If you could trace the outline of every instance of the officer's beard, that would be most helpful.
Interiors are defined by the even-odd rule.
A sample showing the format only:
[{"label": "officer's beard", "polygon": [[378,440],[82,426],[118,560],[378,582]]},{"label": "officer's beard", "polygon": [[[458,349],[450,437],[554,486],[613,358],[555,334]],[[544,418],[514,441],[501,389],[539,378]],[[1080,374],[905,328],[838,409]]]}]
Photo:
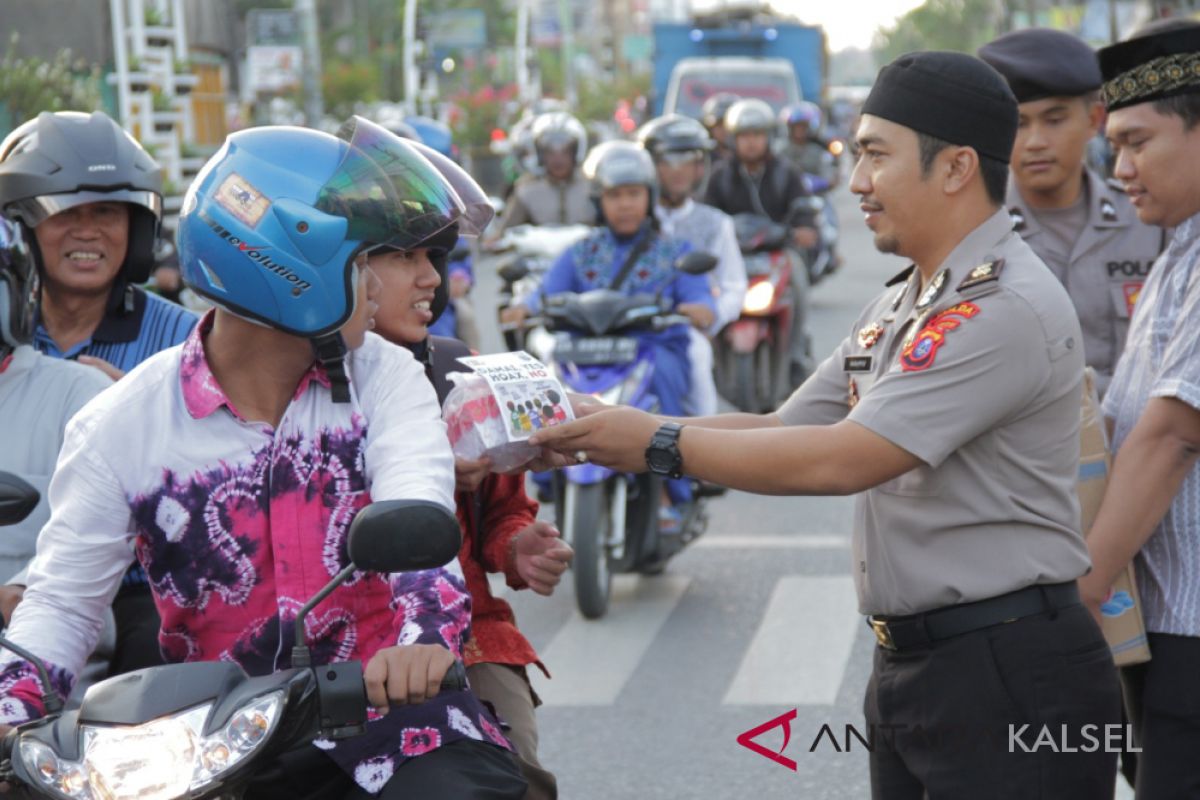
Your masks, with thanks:
[{"label": "officer's beard", "polygon": [[874,244],[878,251],[885,254],[891,254],[900,255],[901,244],[898,238],[893,234],[880,233],[874,236]]}]

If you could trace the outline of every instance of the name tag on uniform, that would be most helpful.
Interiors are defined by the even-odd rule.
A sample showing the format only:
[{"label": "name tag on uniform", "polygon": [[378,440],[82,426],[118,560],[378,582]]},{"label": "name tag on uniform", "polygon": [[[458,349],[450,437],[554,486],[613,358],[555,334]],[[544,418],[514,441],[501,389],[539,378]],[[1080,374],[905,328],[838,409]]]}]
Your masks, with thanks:
[{"label": "name tag on uniform", "polygon": [[847,356],[844,360],[844,372],[869,372],[872,370],[873,356],[869,355],[861,355],[859,356]]}]

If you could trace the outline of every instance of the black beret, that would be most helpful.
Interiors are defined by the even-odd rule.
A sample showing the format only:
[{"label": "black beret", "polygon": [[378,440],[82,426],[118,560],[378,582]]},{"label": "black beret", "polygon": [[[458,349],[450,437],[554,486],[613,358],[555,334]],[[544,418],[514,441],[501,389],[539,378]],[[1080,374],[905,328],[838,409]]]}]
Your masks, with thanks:
[{"label": "black beret", "polygon": [[1008,164],[1015,139],[1019,116],[1016,99],[1002,76],[994,69],[976,57],[963,53],[936,51],[922,51],[903,55],[881,69],[861,112],[876,116],[955,145],[973,147],[979,154]]},{"label": "black beret", "polygon": [[1104,82],[1103,97],[1108,110],[1178,95],[1200,92],[1200,25],[1140,36],[1102,48],[1098,53]]},{"label": "black beret", "polygon": [[1062,31],[1040,28],[1032,28],[1014,31],[999,37],[980,48],[977,55],[1004,76],[1020,104],[1049,97],[1079,96],[1100,88],[1102,80],[1098,59],[1092,48],[1076,36]]}]

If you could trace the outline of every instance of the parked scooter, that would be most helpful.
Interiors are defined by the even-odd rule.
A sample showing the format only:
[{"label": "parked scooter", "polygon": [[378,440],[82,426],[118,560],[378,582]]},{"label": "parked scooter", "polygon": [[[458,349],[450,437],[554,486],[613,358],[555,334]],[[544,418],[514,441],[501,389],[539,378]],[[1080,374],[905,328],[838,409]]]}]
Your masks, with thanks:
[{"label": "parked scooter", "polygon": [[[575,551],[573,570],[577,604],[582,614],[589,619],[601,618],[608,610],[613,572],[660,573],[669,559],[704,532],[707,525],[704,492],[695,484],[679,536],[660,536],[658,528],[658,511],[663,490],[663,478],[652,473],[628,474],[588,463],[566,467],[553,473],[556,523]],[[555,337],[553,370],[568,391],[592,395],[607,403],[628,405],[652,412],[657,410],[658,400],[650,391],[654,367],[653,344],[637,339],[638,331],[659,331],[691,320],[665,306],[661,294],[626,295],[606,288],[579,293],[565,293],[544,298],[542,315],[526,323],[544,325]],[[675,268],[691,274],[703,274],[714,269],[717,260],[708,254],[691,253],[681,258]]]},{"label": "parked scooter", "polygon": [[748,286],[740,317],[725,327],[717,341],[716,365],[721,393],[740,410],[755,413],[770,411],[793,390],[790,346],[793,325],[797,324],[792,286],[796,271],[806,268],[796,251],[790,247],[790,229],[786,226],[756,214],[739,214],[734,217],[735,232],[744,258],[748,281]]},{"label": "parked scooter", "polygon": [[[26,789],[28,796],[73,800],[162,800],[242,797],[250,781],[277,754],[313,738],[344,739],[365,732],[368,704],[359,661],[312,666],[303,622],[309,612],[357,570],[388,572],[423,570],[441,566],[456,557],[462,539],[457,519],[439,505],[424,501],[386,501],[371,504],[360,511],[349,529],[348,546],[351,563],[298,612],[291,669],[253,678],[229,662],[193,662],[154,667],[117,676],[90,687],[80,702],[65,707],[51,686],[45,665],[31,654],[0,637],[0,645],[36,665],[43,687],[47,717],[17,727],[0,740],[0,780]],[[8,473],[0,473],[0,525],[14,524],[33,510],[38,498],[36,490]],[[457,662],[442,683],[442,690],[466,689],[465,668]],[[421,530],[422,536],[396,536],[405,530]]]},{"label": "parked scooter", "polygon": [[[498,315],[511,305],[531,296],[538,290],[543,277],[561,253],[591,232],[591,227],[584,225],[571,225],[556,227],[520,225],[506,230],[497,244],[491,248],[492,252],[502,253],[506,256],[496,265],[502,284],[498,299]],[[548,351],[545,341],[539,346],[527,342],[531,334],[535,343],[546,336],[543,331],[505,327],[503,331],[506,346],[510,351],[525,350],[540,356],[546,355]]]}]

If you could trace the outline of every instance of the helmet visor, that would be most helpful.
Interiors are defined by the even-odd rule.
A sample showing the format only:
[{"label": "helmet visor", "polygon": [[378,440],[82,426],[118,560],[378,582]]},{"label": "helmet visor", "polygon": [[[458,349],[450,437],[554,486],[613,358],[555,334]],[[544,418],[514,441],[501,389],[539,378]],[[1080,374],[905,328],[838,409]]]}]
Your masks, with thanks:
[{"label": "helmet visor", "polygon": [[32,228],[54,215],[72,208],[90,203],[113,202],[124,202],[146,208],[159,220],[162,216],[162,197],[153,191],[120,189],[112,191],[84,191],[36,196],[15,201],[7,206],[6,211],[9,216],[17,218]]},{"label": "helmet visor", "polygon": [[415,248],[462,217],[465,209],[459,196],[433,165],[407,141],[361,118],[353,118],[337,132],[350,146],[340,165],[320,191],[315,205],[318,210],[346,218],[349,222],[347,238],[407,250]]},{"label": "helmet visor", "polygon": [[470,237],[481,235],[495,216],[495,210],[485,191],[464,169],[450,158],[420,142],[408,142],[433,165],[454,190],[464,206],[463,214],[459,221],[459,235]]}]

